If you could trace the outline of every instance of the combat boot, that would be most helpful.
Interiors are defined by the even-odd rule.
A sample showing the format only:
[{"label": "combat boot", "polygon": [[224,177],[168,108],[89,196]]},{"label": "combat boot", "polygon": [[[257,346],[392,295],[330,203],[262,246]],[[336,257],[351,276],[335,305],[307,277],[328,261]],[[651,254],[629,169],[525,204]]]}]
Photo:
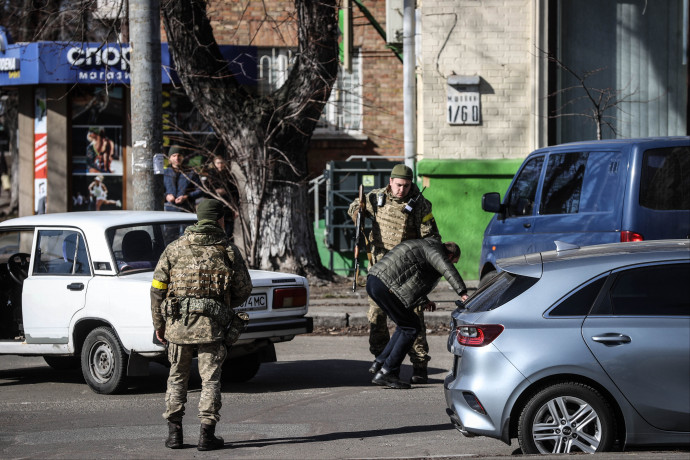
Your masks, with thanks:
[{"label": "combat boot", "polygon": [[179,449],[183,447],[183,430],[181,422],[172,422],[168,422],[169,433],[168,437],[165,443],[165,446],[172,449]]},{"label": "combat boot", "polygon": [[201,423],[200,434],[198,445],[197,448],[200,451],[204,451],[215,450],[224,447],[224,441],[222,437],[215,437],[215,425],[210,425]]},{"label": "combat boot", "polygon": [[415,384],[424,384],[428,383],[428,379],[427,366],[413,366],[413,374],[410,381]]}]

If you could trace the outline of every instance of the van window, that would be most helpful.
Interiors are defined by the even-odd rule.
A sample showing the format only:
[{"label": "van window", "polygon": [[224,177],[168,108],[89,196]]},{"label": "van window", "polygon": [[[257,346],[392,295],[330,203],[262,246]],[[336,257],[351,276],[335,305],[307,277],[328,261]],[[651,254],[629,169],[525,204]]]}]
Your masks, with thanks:
[{"label": "van window", "polygon": [[588,157],[585,177],[583,182],[579,208],[579,212],[610,212],[614,210],[614,206],[618,203],[616,197],[619,190],[619,182],[625,172],[625,168],[621,167],[623,154],[620,152],[591,152]]},{"label": "van window", "polygon": [[640,193],[639,202],[641,206],[655,210],[690,210],[690,147],[676,147],[647,150],[643,155],[640,185]]},{"label": "van window", "polygon": [[539,178],[544,160],[544,156],[538,156],[527,161],[523,168],[519,173],[506,199],[506,213],[507,217],[530,215],[532,214]]},{"label": "van window", "polygon": [[615,199],[615,195],[619,187],[621,152],[570,152],[550,155],[547,165],[539,211],[541,215],[556,214],[573,214],[583,212],[609,212],[613,210]]},{"label": "van window", "polygon": [[573,153],[553,154],[549,156],[542,194],[539,214],[566,214],[577,213],[579,210],[582,187],[588,155],[587,152]]}]

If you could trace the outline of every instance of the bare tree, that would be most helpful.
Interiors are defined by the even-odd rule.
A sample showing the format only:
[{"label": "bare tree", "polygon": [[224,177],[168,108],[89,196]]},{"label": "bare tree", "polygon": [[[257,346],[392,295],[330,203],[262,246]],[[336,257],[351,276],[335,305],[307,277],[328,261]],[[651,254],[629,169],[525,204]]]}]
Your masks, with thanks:
[{"label": "bare tree", "polygon": [[[621,103],[630,102],[630,98],[636,93],[612,88],[595,88],[588,83],[589,78],[601,72],[603,68],[578,73],[552,53],[539,49],[540,54],[546,57],[548,61],[554,64],[560,69],[570,75],[577,81],[576,85],[565,87],[551,93],[546,97],[555,97],[562,94],[569,95],[578,90],[582,90],[583,95],[569,98],[565,97],[565,102],[555,109],[553,115],[549,115],[549,118],[570,117],[582,117],[592,120],[596,127],[598,140],[602,139],[603,127],[608,127],[616,136],[616,128],[614,124],[616,118],[615,114],[608,114],[612,111],[621,111]],[[577,102],[584,99],[589,102],[591,110],[587,112],[567,113],[567,110]]]},{"label": "bare tree", "polygon": [[[290,75],[282,87],[269,95],[258,96],[244,89],[234,77],[216,42],[206,9],[209,2],[205,0],[163,0],[161,4],[164,24],[175,68],[189,99],[216,134],[230,163],[232,182],[237,185],[240,200],[228,204],[239,211],[247,260],[252,267],[284,270],[330,280],[333,275],[321,265],[309,216],[307,152],[310,140],[337,75],[337,17],[336,0],[295,0],[293,21],[296,25],[298,47]],[[60,40],[75,42],[98,42],[119,41],[126,23],[127,0],[119,0],[120,15],[112,21],[101,21],[95,0],[9,0],[4,3],[3,17],[17,41]],[[206,156],[216,152],[218,146],[203,145],[200,149]],[[273,24],[278,30],[283,24]]]},{"label": "bare tree", "polygon": [[296,58],[286,84],[268,96],[254,96],[236,82],[221,54],[206,12],[207,2],[202,0],[164,0],[161,4],[164,24],[176,71],[189,98],[225,146],[239,193],[245,252],[249,266],[267,269],[277,269],[331,280],[333,275],[322,266],[318,255],[312,225],[308,215],[307,166],[307,151],[311,137],[336,78],[338,70],[336,0],[295,0],[298,40]]}]

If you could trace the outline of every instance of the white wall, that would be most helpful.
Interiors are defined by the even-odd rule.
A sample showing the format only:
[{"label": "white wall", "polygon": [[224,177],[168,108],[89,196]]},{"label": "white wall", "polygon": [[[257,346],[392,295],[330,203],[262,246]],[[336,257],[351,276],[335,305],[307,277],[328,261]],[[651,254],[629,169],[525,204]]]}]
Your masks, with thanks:
[{"label": "white wall", "polygon": [[[547,122],[536,114],[542,104],[538,93],[540,72],[535,41],[540,37],[539,0],[421,0],[421,32],[422,36],[420,77],[418,82],[420,105],[419,109],[420,121],[419,143],[420,159],[469,159],[522,158],[540,143],[540,133]],[[481,110],[482,123],[477,126],[460,126],[447,124],[447,78],[453,75],[480,76]]]}]

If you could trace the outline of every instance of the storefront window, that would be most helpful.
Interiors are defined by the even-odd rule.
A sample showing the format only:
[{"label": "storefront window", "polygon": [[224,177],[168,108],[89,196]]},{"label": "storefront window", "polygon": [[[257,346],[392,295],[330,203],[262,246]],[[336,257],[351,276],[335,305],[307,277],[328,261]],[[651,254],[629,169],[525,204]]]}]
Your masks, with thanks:
[{"label": "storefront window", "polygon": [[71,94],[72,122],[72,173],[71,210],[76,211],[122,209],[123,196],[124,152],[123,146],[124,87],[82,86],[75,87]]}]

